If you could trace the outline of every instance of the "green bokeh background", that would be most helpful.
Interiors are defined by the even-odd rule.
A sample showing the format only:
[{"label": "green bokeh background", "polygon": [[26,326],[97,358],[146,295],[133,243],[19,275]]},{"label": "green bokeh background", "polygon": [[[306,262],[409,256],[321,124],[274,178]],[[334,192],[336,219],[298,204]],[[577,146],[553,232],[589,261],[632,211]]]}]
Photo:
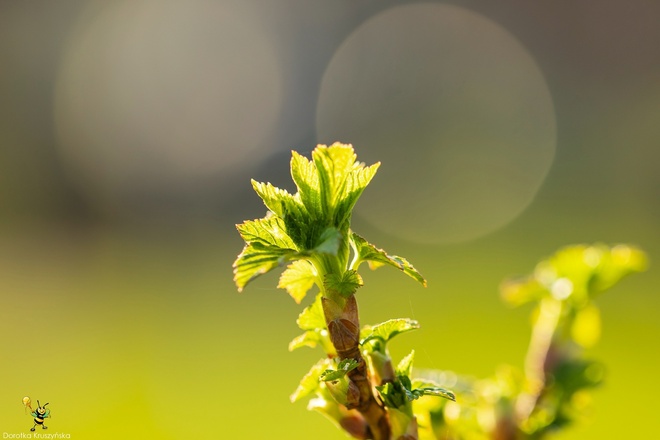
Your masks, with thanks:
[{"label": "green bokeh background", "polygon": [[[242,246],[233,224],[263,215],[263,207],[248,186],[251,176],[287,186],[288,149],[310,150],[316,142],[329,143],[336,139],[316,139],[314,111],[323,70],[342,41],[366,19],[404,1],[283,1],[265,5],[247,1],[241,6],[276,37],[283,73],[280,125],[249,159],[230,172],[223,169],[181,190],[141,187],[136,197],[95,198],[67,166],[54,123],[54,96],[62,55],[72,28],[90,17],[84,1],[0,3],[0,433],[29,433],[31,418],[23,414],[22,397],[50,403],[49,433],[68,433],[75,439],[156,439],[233,438],[339,439],[344,436],[318,414],[308,413],[303,403],[291,404],[287,398],[320,353],[307,349],[288,354],[287,343],[298,334],[295,319],[302,308],[276,287],[277,276],[269,273],[239,295],[232,283],[231,264]],[[640,1],[567,2],[492,2],[476,0],[452,2],[491,19],[513,34],[527,48],[542,70],[554,101],[558,141],[553,166],[531,205],[508,225],[473,240],[450,244],[415,243],[384,233],[357,213],[353,229],[379,246],[409,259],[429,280],[426,290],[391,268],[364,273],[365,286],[358,294],[362,322],[374,323],[398,316],[419,319],[423,329],[398,338],[391,348],[396,359],[416,349],[416,366],[451,370],[478,377],[489,376],[500,363],[521,365],[529,335],[529,309],[509,310],[498,299],[497,286],[506,276],[530,272],[536,262],[563,245],[580,242],[631,243],[643,247],[652,259],[650,271],[627,279],[601,298],[603,333],[601,343],[588,354],[605,362],[608,373],[584,421],[560,435],[563,439],[650,438],[659,430],[656,414],[660,299],[657,295],[660,277],[654,263],[660,251],[660,51],[659,4]],[[378,174],[366,193],[379,193]],[[235,8],[238,2],[215,2]]]}]

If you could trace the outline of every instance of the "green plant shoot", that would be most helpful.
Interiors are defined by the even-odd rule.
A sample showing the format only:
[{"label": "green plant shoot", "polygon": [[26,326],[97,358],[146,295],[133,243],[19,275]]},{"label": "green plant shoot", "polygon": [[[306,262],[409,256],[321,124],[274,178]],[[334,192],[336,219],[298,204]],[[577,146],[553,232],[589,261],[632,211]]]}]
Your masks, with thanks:
[{"label": "green plant shoot", "polygon": [[330,146],[318,145],[310,160],[292,151],[291,174],[298,191],[293,195],[268,183],[251,182],[268,209],[266,217],[236,225],[246,245],[234,263],[234,280],[240,292],[255,278],[277,268],[285,267],[277,283],[299,304],[315,286],[318,291],[314,299],[300,314],[296,322],[303,333],[290,342],[289,351],[304,347],[321,348],[325,354],[302,379],[291,397],[292,403],[309,397],[308,409],[320,412],[353,438],[383,440],[448,439],[457,440],[524,440],[541,439],[577,418],[586,391],[602,382],[603,372],[600,364],[585,357],[584,350],[594,345],[600,336],[600,318],[594,299],[628,274],[645,270],[646,254],[632,246],[578,245],[565,248],[540,263],[530,276],[504,282],[501,287],[502,297],[511,304],[535,303],[535,309],[531,340],[522,370],[511,367],[502,367],[493,378],[478,380],[461,378],[449,384],[448,373],[428,370],[413,378],[414,351],[394,365],[387,346],[394,337],[419,328],[417,321],[404,318],[394,319],[372,326],[360,324],[355,294],[364,283],[358,271],[364,261],[373,269],[385,265],[397,268],[424,286],[427,282],[405,258],[388,254],[351,230],[351,215],[356,202],[377,171],[379,163],[368,166],[358,161],[351,145],[336,143]]},{"label": "green plant shoot", "polygon": [[[384,265],[395,267],[425,286],[426,280],[406,259],[388,254],[351,230],[351,215],[356,202],[377,171],[379,163],[368,166],[357,161],[353,146],[336,143],[330,146],[319,145],[313,152],[311,160],[295,152],[291,153],[291,175],[298,191],[293,195],[268,183],[251,182],[269,210],[264,218],[245,222],[237,227],[246,244],[234,264],[234,280],[240,292],[253,279],[281,266],[287,266],[280,277],[278,287],[286,290],[298,304],[315,285],[318,289],[316,300],[300,314],[298,325],[305,332],[289,344],[292,350],[302,346],[320,346],[328,356],[312,369],[292,398],[296,400],[307,395],[317,395],[312,407],[325,414],[356,438],[390,439],[393,435],[399,436],[414,428],[410,402],[425,393],[454,398],[451,392],[431,387],[412,389],[410,376],[412,357],[405,371],[393,370],[386,347],[387,342],[395,335],[419,327],[415,321],[398,320],[366,328],[362,337],[355,294],[364,282],[357,271],[364,261],[374,268]],[[391,416],[390,411],[402,412],[402,416]]]}]

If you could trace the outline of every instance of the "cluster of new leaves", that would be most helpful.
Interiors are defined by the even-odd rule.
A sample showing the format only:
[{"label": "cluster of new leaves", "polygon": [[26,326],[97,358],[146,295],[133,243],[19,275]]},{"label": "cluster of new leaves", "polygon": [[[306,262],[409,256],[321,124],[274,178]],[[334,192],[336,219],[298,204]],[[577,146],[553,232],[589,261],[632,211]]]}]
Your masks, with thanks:
[{"label": "cluster of new leaves", "polygon": [[502,367],[493,378],[475,381],[464,381],[459,385],[453,384],[461,394],[461,404],[421,399],[418,411],[421,424],[427,428],[421,433],[423,438],[482,439],[540,439],[579,418],[589,397],[588,391],[602,382],[605,371],[600,363],[585,357],[584,349],[593,346],[598,340],[600,333],[599,311],[593,300],[602,292],[612,287],[626,275],[645,270],[647,263],[646,256],[640,249],[625,245],[609,246],[597,245],[577,245],[564,248],[549,258],[540,262],[530,276],[503,282],[501,289],[502,297],[510,304],[517,305],[530,302],[535,304],[532,336],[523,371],[512,367]]},{"label": "cluster of new leaves", "polygon": [[[320,145],[313,151],[311,161],[293,151],[291,163],[291,174],[298,191],[293,195],[268,183],[251,182],[269,210],[264,218],[245,222],[237,227],[246,244],[234,264],[234,279],[239,291],[255,278],[283,265],[287,266],[280,277],[278,287],[285,289],[298,304],[315,285],[319,291],[314,302],[304,309],[296,322],[304,332],[289,344],[290,350],[305,346],[322,348],[325,355],[302,380],[292,397],[293,401],[312,395],[310,407],[323,413],[352,435],[359,437],[373,430],[377,419],[371,420],[351,409],[373,403],[383,411],[383,406],[389,410],[393,433],[416,431],[411,402],[424,395],[434,395],[453,399],[453,394],[430,383],[417,383],[411,380],[412,354],[394,372],[386,343],[395,335],[417,328],[417,322],[403,319],[390,321],[360,330],[354,301],[348,301],[363,284],[358,269],[364,261],[373,269],[383,265],[393,266],[426,286],[426,281],[416,269],[404,258],[387,254],[350,229],[351,214],[356,201],[375,174],[379,164],[368,166],[358,162],[352,146],[337,143],[328,147]],[[360,371],[355,375],[353,369],[364,369],[363,355],[369,367],[370,377],[367,389],[350,376],[364,377]],[[376,388],[380,393],[380,403],[365,394],[373,394]]]},{"label": "cluster of new leaves", "polygon": [[[424,284],[423,277],[403,258],[389,255],[350,230],[350,223],[352,210],[359,197],[374,176],[380,164],[367,166],[357,161],[352,146],[336,143],[329,147],[320,145],[312,152],[312,161],[292,151],[291,174],[298,191],[293,194],[267,183],[252,181],[252,186],[269,210],[264,218],[244,222],[236,227],[246,244],[234,264],[234,280],[240,292],[253,279],[283,265],[288,264],[280,279],[278,287],[286,289],[295,301],[300,303],[315,284],[324,292],[330,290],[346,297],[354,293],[362,283],[357,271],[360,264],[366,261],[373,267],[384,264],[394,266]],[[348,261],[352,247],[354,255],[352,261]]]},{"label": "cluster of new leaves", "polygon": [[[383,404],[387,406],[394,439],[405,434],[417,439],[417,423],[412,402],[424,396],[442,397],[451,400],[455,400],[455,394],[428,379],[413,378],[412,371],[414,352],[403,358],[396,368],[392,367],[391,358],[387,347],[390,340],[396,336],[419,328],[419,324],[414,320],[406,319],[393,319],[374,326],[364,326],[361,331],[360,345],[369,365],[370,374],[374,383],[380,383],[376,387]],[[332,351],[326,352],[328,356],[318,361],[301,381],[298,387],[291,397],[292,403],[307,397],[313,397],[310,401],[308,408],[324,414],[338,425],[351,433],[348,421],[355,421],[358,417],[344,407],[350,402],[352,394],[350,384],[345,375],[354,368],[355,364],[345,361],[338,361]],[[310,330],[292,341],[289,347],[291,351],[305,345],[327,347],[327,330],[320,328],[314,328],[312,335],[319,335],[319,341],[308,336]],[[304,325],[312,323],[321,324],[321,308],[319,304],[320,295],[316,302],[305,309],[300,315],[298,321],[299,326],[305,330]],[[310,343],[302,343],[303,339]]]}]

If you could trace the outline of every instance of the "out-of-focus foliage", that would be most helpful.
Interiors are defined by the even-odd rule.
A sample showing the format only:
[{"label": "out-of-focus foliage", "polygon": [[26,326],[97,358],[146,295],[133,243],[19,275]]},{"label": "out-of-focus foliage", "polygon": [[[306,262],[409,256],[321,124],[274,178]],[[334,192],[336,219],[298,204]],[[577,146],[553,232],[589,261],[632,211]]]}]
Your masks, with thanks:
[{"label": "out-of-focus foliage", "polygon": [[541,261],[531,275],[518,279],[505,281],[501,286],[502,297],[512,305],[534,302],[532,335],[523,370],[504,366],[491,378],[475,381],[463,380],[457,391],[457,402],[450,402],[421,399],[416,409],[419,415],[422,438],[436,439],[540,439],[580,418],[581,412],[590,401],[589,389],[598,386],[604,378],[604,367],[598,362],[585,357],[584,350],[597,342],[600,332],[599,313],[593,299],[627,275],[645,270],[647,266],[647,256],[638,248],[626,245],[607,246],[602,244],[570,246],[562,249],[548,259]]}]

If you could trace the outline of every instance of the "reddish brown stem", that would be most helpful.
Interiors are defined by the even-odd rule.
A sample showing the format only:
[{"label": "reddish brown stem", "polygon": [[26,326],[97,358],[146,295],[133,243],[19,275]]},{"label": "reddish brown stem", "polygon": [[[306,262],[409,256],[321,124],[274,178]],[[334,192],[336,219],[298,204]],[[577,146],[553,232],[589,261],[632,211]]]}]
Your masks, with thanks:
[{"label": "reddish brown stem", "polygon": [[323,298],[323,307],[330,338],[341,360],[352,359],[358,363],[357,367],[349,372],[348,376],[359,392],[357,402],[352,404],[349,409],[355,409],[361,413],[368,425],[368,431],[365,438],[377,440],[389,440],[391,435],[390,423],[385,409],[375,396],[365,360],[362,356],[359,347],[359,321],[357,305],[354,295],[345,300],[343,307],[328,298]]}]

